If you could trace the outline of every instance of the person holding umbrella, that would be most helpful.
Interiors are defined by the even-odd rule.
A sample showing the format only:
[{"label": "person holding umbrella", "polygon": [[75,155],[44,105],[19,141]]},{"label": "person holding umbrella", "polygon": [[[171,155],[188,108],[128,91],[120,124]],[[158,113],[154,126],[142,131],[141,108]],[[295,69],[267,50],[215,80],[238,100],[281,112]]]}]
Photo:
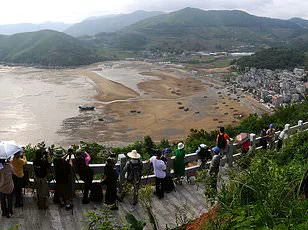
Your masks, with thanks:
[{"label": "person holding umbrella", "polygon": [[8,160],[11,157],[17,152],[21,151],[21,149],[16,143],[12,142],[0,142],[0,196],[1,204],[2,216],[7,216],[5,217],[10,218],[13,214],[13,206],[12,208],[13,198],[14,184],[12,176],[13,174],[13,169]]}]

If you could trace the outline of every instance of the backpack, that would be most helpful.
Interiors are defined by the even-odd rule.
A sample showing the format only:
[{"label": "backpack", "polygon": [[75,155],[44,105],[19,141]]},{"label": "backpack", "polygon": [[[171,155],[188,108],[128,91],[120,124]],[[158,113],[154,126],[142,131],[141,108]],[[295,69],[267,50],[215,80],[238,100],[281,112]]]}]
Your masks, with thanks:
[{"label": "backpack", "polygon": [[211,155],[209,151],[209,148],[208,147],[204,148],[203,148],[199,146],[200,151],[198,153],[199,158],[202,160],[206,160],[211,159]]},{"label": "backpack", "polygon": [[100,183],[93,183],[91,186],[90,194],[89,196],[89,200],[95,202],[102,202],[103,200],[103,193],[102,188]]},{"label": "backpack", "polygon": [[226,134],[224,133],[219,133],[218,136],[217,147],[219,147],[221,149],[225,148],[227,143],[227,141],[224,136]]},{"label": "backpack", "polygon": [[35,160],[33,163],[33,168],[36,176],[42,178],[46,177],[47,175],[47,173],[49,169],[50,164],[49,163],[47,159],[41,159],[39,160]]},{"label": "backpack", "polygon": [[134,162],[129,161],[127,171],[127,181],[132,182],[139,182],[141,180],[142,174],[142,163],[139,159],[137,163],[132,163]]},{"label": "backpack", "polygon": [[79,174],[84,174],[84,172],[86,168],[85,160],[83,155],[78,156],[75,160],[75,172],[81,176],[83,176]]},{"label": "backpack", "polygon": [[174,183],[172,179],[172,177],[168,176],[165,177],[164,186],[164,191],[168,193],[174,191],[175,191],[175,187]]}]

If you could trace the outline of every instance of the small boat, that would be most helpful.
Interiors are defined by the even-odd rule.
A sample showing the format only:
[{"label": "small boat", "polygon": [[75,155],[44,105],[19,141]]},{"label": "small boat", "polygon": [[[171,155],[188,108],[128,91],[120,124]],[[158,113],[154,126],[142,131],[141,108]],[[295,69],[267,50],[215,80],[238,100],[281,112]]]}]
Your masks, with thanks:
[{"label": "small boat", "polygon": [[79,111],[80,110],[84,111],[95,110],[95,106],[80,105],[79,107]]}]

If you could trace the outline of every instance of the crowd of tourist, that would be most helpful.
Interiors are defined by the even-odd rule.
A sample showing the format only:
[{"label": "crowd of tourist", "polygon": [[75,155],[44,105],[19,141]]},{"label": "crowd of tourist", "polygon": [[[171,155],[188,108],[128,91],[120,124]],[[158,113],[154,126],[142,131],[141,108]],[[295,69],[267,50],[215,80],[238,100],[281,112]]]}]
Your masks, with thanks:
[{"label": "crowd of tourist", "polygon": [[[91,160],[90,154],[80,149],[74,152],[71,147],[67,151],[59,148],[54,151],[54,157],[52,162],[49,152],[41,149],[37,149],[33,167],[35,175],[35,185],[37,197],[37,205],[39,209],[47,209],[50,192],[48,182],[51,178],[55,180],[55,187],[54,191],[53,202],[70,211],[73,207],[73,198],[75,181],[83,180],[83,194],[82,203],[87,205],[90,201],[99,202],[103,202],[103,186],[106,190],[104,203],[114,210],[118,209],[117,202],[122,201],[127,193],[131,190],[133,199],[131,204],[136,205],[138,201],[138,195],[143,173],[143,163],[140,155],[135,149],[126,154],[128,158],[123,173],[126,182],[126,186],[119,184],[119,180],[120,172],[116,166],[117,158],[116,154],[110,153],[104,168],[104,176],[99,183],[93,183],[94,173],[89,164]],[[13,215],[13,197],[15,197],[15,208],[19,208],[23,207],[23,200],[22,189],[25,188],[28,178],[25,167],[27,160],[24,150],[16,152],[12,159],[0,159],[0,192],[2,216],[9,218]],[[161,151],[155,150],[155,154],[148,161],[152,165],[155,177],[155,194],[159,199],[163,199],[165,192],[170,192],[176,189],[174,184],[182,185],[185,174],[185,146],[183,142],[179,142],[173,155],[171,148],[166,148]],[[216,139],[216,146],[212,148],[202,143],[198,147],[196,151],[201,163],[199,168],[209,170],[209,175],[213,179],[212,188],[216,190],[217,184],[217,178],[222,157],[226,154],[228,166],[232,167],[232,161],[228,159],[228,150],[229,142],[232,140],[222,126]],[[260,144],[263,148],[273,148],[275,140],[275,129],[271,123],[268,130],[262,128]],[[283,139],[287,138],[287,127],[279,134],[277,149],[279,151],[281,147]],[[247,153],[250,141],[243,143],[242,151]],[[174,155],[173,165],[170,159]],[[171,169],[173,169],[174,175],[172,179]],[[53,170],[50,169],[53,162]],[[119,191],[120,186],[123,188]],[[210,164],[206,163],[210,160]]]}]

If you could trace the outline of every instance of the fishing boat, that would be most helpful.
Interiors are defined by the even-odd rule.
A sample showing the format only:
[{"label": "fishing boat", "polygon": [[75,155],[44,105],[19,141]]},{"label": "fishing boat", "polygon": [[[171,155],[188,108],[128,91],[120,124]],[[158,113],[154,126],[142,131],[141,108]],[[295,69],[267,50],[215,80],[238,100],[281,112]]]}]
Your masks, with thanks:
[{"label": "fishing boat", "polygon": [[95,110],[95,106],[81,105],[79,106],[79,110],[84,111],[86,111]]}]

